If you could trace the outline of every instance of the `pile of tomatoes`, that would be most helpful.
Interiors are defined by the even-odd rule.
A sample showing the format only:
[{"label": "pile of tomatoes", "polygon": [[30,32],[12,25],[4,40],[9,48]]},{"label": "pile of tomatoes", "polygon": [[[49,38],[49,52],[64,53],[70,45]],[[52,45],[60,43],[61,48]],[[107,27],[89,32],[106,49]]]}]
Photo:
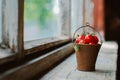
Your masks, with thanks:
[{"label": "pile of tomatoes", "polygon": [[82,34],[84,35],[80,35],[76,38],[75,43],[78,44],[85,44],[94,45],[98,44],[98,37],[97,36],[88,34],[86,35]]}]

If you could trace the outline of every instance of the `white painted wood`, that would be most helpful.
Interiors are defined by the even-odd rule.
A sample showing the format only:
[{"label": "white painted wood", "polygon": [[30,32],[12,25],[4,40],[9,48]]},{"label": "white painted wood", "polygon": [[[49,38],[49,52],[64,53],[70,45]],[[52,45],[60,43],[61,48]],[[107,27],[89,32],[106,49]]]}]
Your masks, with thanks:
[{"label": "white painted wood", "polygon": [[[9,56],[11,56],[15,53],[11,52],[11,50],[9,49],[5,49],[7,50],[0,48],[0,60]],[[1,63],[1,62],[0,61],[0,63]]]},{"label": "white painted wood", "polygon": [[[117,44],[113,42],[109,42],[111,43],[103,43],[103,45],[99,53],[97,60],[96,67],[96,71],[92,72],[78,71],[76,68],[76,61],[75,54],[74,54],[68,58],[63,62],[56,67],[45,75],[40,79],[38,80],[115,80],[116,74],[115,76],[116,72],[116,68],[117,52]],[[107,45],[111,46],[113,47],[107,47]]]},{"label": "white painted wood", "polygon": [[60,24],[61,28],[61,34],[62,36],[66,36],[71,37],[71,0],[61,0],[59,1],[60,3],[60,20],[61,26]]},{"label": "white painted wood", "polygon": [[3,23],[2,28],[2,33],[3,37],[2,35],[3,40],[3,44],[7,45],[9,47],[17,53],[18,51],[18,42],[17,44],[18,36],[18,0],[3,0],[2,9],[2,25]]},{"label": "white painted wood", "polygon": [[9,30],[7,25],[8,23],[6,13],[7,15],[6,8],[7,8],[6,4],[6,0],[2,0],[2,43],[7,46],[8,46],[9,42]]},{"label": "white painted wood", "polygon": [[94,5],[92,1],[93,0],[84,0],[85,2],[85,13],[84,11],[85,15],[84,18],[85,16],[84,26],[86,23],[86,22],[90,23],[91,26],[93,23],[93,11]]},{"label": "white painted wood", "polygon": [[0,0],[0,44],[2,41],[2,29],[1,31],[2,25],[2,0]]}]

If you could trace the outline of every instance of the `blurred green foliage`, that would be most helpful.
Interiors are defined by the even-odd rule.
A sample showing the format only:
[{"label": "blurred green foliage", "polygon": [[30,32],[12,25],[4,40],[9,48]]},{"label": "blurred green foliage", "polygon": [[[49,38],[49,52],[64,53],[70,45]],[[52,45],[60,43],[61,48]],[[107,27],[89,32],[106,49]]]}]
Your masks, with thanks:
[{"label": "blurred green foliage", "polygon": [[52,16],[53,18],[53,14],[52,10],[54,5],[53,0],[24,0],[24,20],[27,21],[32,21],[30,20],[35,21],[39,21],[40,25],[45,25],[45,22],[51,18]]}]

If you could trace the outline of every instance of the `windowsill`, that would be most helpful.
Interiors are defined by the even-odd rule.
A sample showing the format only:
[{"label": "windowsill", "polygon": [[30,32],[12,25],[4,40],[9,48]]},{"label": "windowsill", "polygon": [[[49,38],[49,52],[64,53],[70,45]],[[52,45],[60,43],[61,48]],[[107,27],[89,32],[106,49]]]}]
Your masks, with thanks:
[{"label": "windowsill", "polygon": [[61,45],[66,43],[70,42],[70,39],[67,37],[53,37],[51,38],[41,39],[30,41],[28,41],[24,42],[24,53],[27,54],[33,53],[44,50],[50,48],[54,46],[60,45],[61,43]]},{"label": "windowsill", "polygon": [[14,55],[16,53],[11,52],[11,50],[9,49],[1,49],[0,47],[0,59],[2,59],[6,57]]},{"label": "windowsill", "polygon": [[[74,50],[73,49],[73,44],[71,43],[68,44],[55,50],[48,53],[30,61],[25,64],[21,66],[18,66],[18,68],[9,71],[5,73],[5,76],[3,73],[3,77],[0,78],[9,79],[14,79],[16,80],[21,78],[22,75],[22,80],[34,79],[39,77],[40,79],[41,80],[48,80],[52,78],[56,80],[67,79],[73,80],[74,79],[81,79],[86,80],[86,78],[91,78],[92,80],[94,79],[99,80],[97,79],[101,78],[99,79],[104,78],[103,80],[107,80],[108,78],[114,80],[116,75],[115,76],[116,69],[117,49],[117,44],[113,42],[112,45],[112,47],[106,47],[108,46],[106,45],[110,43],[105,44],[103,42],[103,45],[100,51],[97,62],[96,67],[96,71],[94,72],[87,72],[77,71],[76,69],[75,54],[74,54],[66,59],[65,59],[68,55],[72,54]],[[55,65],[59,63],[61,60],[65,60],[62,63],[55,67]],[[53,69],[49,72],[48,71],[52,68]],[[42,76],[44,77],[40,78],[41,74]],[[47,74],[44,73],[48,72]],[[44,74],[46,75],[43,76],[43,74]],[[85,76],[88,75],[88,77]],[[112,49],[112,54],[111,52]],[[53,68],[54,67],[56,68]],[[15,77],[16,76],[18,77]]]},{"label": "windowsill", "polygon": [[41,78],[38,79],[41,80],[88,80],[86,79],[93,80],[116,80],[116,69],[117,63],[116,65],[117,59],[117,48],[118,48],[116,43],[112,42],[107,42],[103,43],[103,44],[99,53],[96,64],[96,71],[91,72],[83,71],[78,71],[76,68],[77,65],[75,57],[76,57],[75,54],[72,55],[64,61],[49,72],[46,74]]},{"label": "windowsill", "polygon": [[12,61],[16,59],[17,55],[14,53],[9,49],[1,49],[0,47],[0,65],[4,64],[4,63]]},{"label": "windowsill", "polygon": [[[25,50],[24,51],[25,54],[28,54],[37,52],[49,49],[49,48],[56,47],[56,48],[61,45],[63,45],[71,41],[69,40],[71,39],[69,39],[65,37],[62,37],[58,38],[49,38],[37,40],[30,41],[26,41],[24,47]],[[12,61],[16,59],[17,59],[18,54],[14,53],[9,49],[4,49],[0,48],[0,64],[2,64],[7,62]],[[36,55],[39,56],[39,55],[40,54]]]},{"label": "windowsill", "polygon": [[[0,78],[8,80],[8,79],[19,80],[17,79],[27,80],[31,79],[39,75],[39,77],[46,73],[47,72],[52,68],[62,61],[67,57],[72,54],[74,50],[73,49],[73,44],[71,43],[69,43],[57,49],[47,53],[47,54],[41,56],[37,58],[27,62],[23,65],[17,67],[13,69],[7,71],[2,74],[1,74]],[[22,75],[22,79],[21,77]],[[18,77],[15,77],[16,76]]]}]

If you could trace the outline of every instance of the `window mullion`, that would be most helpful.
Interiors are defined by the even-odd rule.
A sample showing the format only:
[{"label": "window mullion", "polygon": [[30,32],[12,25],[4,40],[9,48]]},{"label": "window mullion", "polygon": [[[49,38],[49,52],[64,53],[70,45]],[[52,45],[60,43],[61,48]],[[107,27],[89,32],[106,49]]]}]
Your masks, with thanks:
[{"label": "window mullion", "polygon": [[61,14],[60,12],[61,16],[61,34],[62,36],[66,36],[71,37],[71,0],[60,0],[60,6]]},{"label": "window mullion", "polygon": [[23,13],[24,15],[23,10],[24,4],[24,0],[3,0],[2,5],[2,43],[12,50],[14,53],[19,53],[21,57],[21,55],[23,50]]},{"label": "window mullion", "polygon": [[85,13],[84,18],[85,16],[84,24],[86,24],[86,22],[90,23],[92,26],[93,22],[93,11],[94,5],[92,1],[90,0],[83,0],[84,8],[84,12],[85,10],[84,15]]},{"label": "window mullion", "polygon": [[7,0],[2,0],[2,43],[8,47],[9,45],[9,27],[7,26],[7,22],[8,22],[6,17],[8,17],[6,15],[8,14],[6,8],[7,8],[6,1]]},{"label": "window mullion", "polygon": [[23,40],[24,34],[23,36],[24,28],[24,0],[18,0],[18,11],[19,9],[18,14],[18,32],[17,30],[18,34],[17,38],[18,40],[17,39],[18,43],[16,44],[18,44],[18,48],[19,56],[20,58],[24,56],[26,54],[23,53],[24,49],[24,38]]}]

